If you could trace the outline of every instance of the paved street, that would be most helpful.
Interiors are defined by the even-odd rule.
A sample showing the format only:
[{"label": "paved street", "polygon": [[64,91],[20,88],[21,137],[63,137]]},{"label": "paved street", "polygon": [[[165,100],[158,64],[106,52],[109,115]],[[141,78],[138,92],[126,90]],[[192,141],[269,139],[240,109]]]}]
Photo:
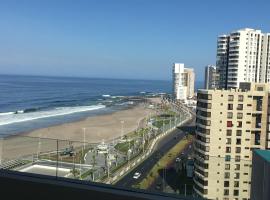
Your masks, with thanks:
[{"label": "paved street", "polygon": [[[194,129],[195,119],[192,119],[181,127],[173,131],[166,136],[155,146],[153,154],[148,158],[140,164],[129,173],[116,183],[115,185],[122,187],[130,187],[138,183],[144,178],[146,177],[152,167],[156,164],[160,157],[164,154],[171,148],[179,142],[184,136],[186,132],[190,132]],[[134,172],[138,172],[142,173],[141,177],[138,179],[133,179]],[[186,155],[189,151],[185,151]]]}]

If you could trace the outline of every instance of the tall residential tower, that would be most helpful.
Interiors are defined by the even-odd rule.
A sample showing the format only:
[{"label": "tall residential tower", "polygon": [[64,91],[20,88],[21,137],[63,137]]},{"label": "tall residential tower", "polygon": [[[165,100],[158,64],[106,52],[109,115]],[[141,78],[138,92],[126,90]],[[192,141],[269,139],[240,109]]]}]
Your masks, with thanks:
[{"label": "tall residential tower", "polygon": [[211,89],[218,88],[219,78],[219,76],[216,66],[212,65],[207,65],[205,68],[205,77],[204,81],[205,81],[204,83],[205,89]]},{"label": "tall residential tower", "polygon": [[216,65],[219,70],[220,74],[220,88],[238,88],[240,82],[253,82],[266,83],[270,82],[270,33],[262,33],[261,30],[257,30],[246,28],[240,30],[234,31],[227,35],[219,35],[217,43],[217,58]]}]

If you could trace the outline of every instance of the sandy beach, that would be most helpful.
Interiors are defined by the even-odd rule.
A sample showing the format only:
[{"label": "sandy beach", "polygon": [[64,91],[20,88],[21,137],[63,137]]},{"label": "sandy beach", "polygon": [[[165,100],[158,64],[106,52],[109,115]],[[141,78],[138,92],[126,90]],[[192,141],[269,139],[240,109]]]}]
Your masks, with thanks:
[{"label": "sandy beach", "polygon": [[[57,145],[56,140],[58,140],[58,148],[61,149],[69,147],[69,141],[77,141],[72,145],[78,146],[82,146],[82,142],[84,141],[84,133],[83,128],[85,128],[85,141],[88,143],[99,143],[103,141],[109,141],[122,136],[122,126],[121,121],[124,121],[123,126],[123,135],[131,132],[135,130],[140,126],[144,126],[143,122],[145,117],[149,116],[155,112],[153,109],[145,108],[143,104],[139,104],[130,108],[103,115],[89,117],[79,121],[62,124],[45,128],[37,129],[33,131],[10,137],[0,141],[0,158],[4,160],[14,159],[22,157],[26,155],[33,155],[39,152],[56,151]],[[157,103],[160,101],[154,98],[151,103]]]},{"label": "sandy beach", "polygon": [[117,137],[121,136],[122,132],[122,126],[121,121],[123,121],[123,134],[126,134],[134,130],[138,127],[138,123],[144,118],[154,110],[144,108],[142,104],[129,109],[122,110],[108,114],[90,117],[87,118],[80,121],[62,124],[46,128],[39,129],[23,134],[26,136],[57,139],[62,140],[80,141],[84,141],[84,132],[83,128],[85,128],[85,141],[89,143],[97,143],[103,141],[101,140],[107,141]]}]

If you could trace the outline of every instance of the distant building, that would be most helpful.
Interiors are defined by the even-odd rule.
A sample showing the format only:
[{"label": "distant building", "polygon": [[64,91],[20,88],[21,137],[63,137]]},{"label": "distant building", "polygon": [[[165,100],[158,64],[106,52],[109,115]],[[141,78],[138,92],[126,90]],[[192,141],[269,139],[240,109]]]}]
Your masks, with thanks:
[{"label": "distant building", "polygon": [[207,89],[211,89],[218,88],[219,78],[219,74],[217,70],[216,66],[212,65],[208,65],[205,67],[205,71],[204,88]]},{"label": "distant building", "polygon": [[270,44],[270,33],[262,33],[261,30],[257,30],[247,28],[234,31],[227,35],[219,35],[217,42],[217,60],[216,65],[219,70],[220,76],[220,88],[238,88],[240,82],[251,82],[266,83],[270,82],[270,50],[269,52]]},{"label": "distant building", "polygon": [[199,196],[206,199],[220,199],[224,200],[239,199],[250,199],[250,188],[252,160],[252,149],[270,149],[270,129],[269,125],[270,121],[269,106],[270,108],[270,92],[269,94],[270,85],[265,83],[247,83],[239,83],[239,89],[232,89],[226,90],[222,89],[206,90],[199,90],[197,94],[196,131],[196,135],[194,143],[195,156],[194,167],[195,165],[194,182],[195,184],[194,189]]},{"label": "distant building", "polygon": [[270,198],[270,151],[268,150],[254,150],[253,154],[252,169],[251,190],[251,200],[269,200]]},{"label": "distant building", "polygon": [[186,101],[186,100],[194,97],[194,87],[195,77],[194,70],[191,68],[185,68],[185,67],[183,63],[175,63],[173,67],[173,90],[174,98],[180,100]]}]

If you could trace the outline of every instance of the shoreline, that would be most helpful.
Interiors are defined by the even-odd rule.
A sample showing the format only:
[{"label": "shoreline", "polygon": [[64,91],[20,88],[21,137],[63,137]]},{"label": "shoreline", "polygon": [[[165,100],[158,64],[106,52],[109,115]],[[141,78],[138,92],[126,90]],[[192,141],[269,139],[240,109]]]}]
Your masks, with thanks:
[{"label": "shoreline", "polygon": [[[55,140],[71,141],[84,142],[84,135],[83,128],[85,128],[85,141],[88,143],[99,143],[103,141],[108,142],[127,134],[137,129],[138,123],[150,114],[153,110],[146,108],[140,103],[135,105],[134,105],[115,110],[109,113],[102,114],[102,113],[93,116],[85,117],[79,120],[74,121],[46,127],[42,128],[35,129],[31,131],[21,132],[10,136],[18,136],[26,137],[41,138]],[[123,126],[123,135],[122,132],[122,128],[121,121],[124,121]]]},{"label": "shoreline", "polygon": [[[96,116],[91,116],[79,121],[62,124],[34,130],[29,132],[8,136],[7,138],[2,140],[2,153],[0,150],[0,158],[5,160],[14,159],[21,157],[38,154],[38,152],[43,152],[54,151],[58,148],[63,149],[69,147],[71,143],[75,146],[83,146],[84,136],[83,127],[87,128],[85,132],[85,142],[88,144],[96,144],[102,142],[112,142],[113,140],[125,135],[137,129],[138,125],[145,125],[138,122],[150,115],[150,113],[154,114],[156,112],[148,107],[144,107],[144,103],[140,102],[141,103],[135,104],[128,108],[110,113]],[[161,100],[153,99],[149,99],[150,102],[155,103],[159,102]],[[123,126],[123,135],[122,132],[122,126],[121,121],[124,121]]]}]

